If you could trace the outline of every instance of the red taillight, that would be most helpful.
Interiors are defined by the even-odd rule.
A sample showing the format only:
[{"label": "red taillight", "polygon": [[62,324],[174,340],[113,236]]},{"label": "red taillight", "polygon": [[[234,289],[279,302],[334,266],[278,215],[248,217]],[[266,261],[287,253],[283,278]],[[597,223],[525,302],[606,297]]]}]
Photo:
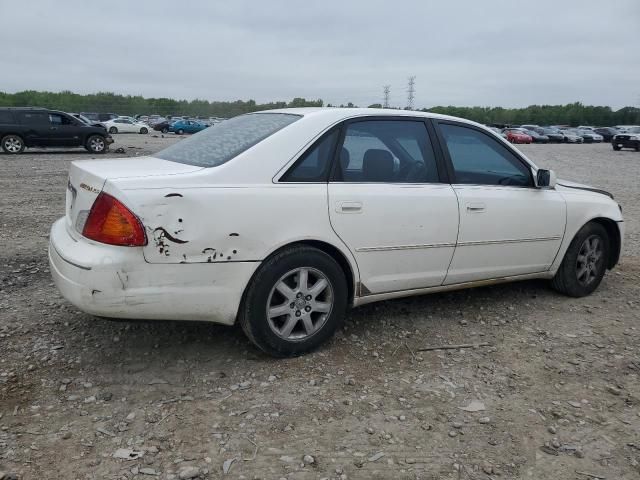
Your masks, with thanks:
[{"label": "red taillight", "polygon": [[115,198],[105,193],[101,192],[96,199],[91,209],[88,217],[83,228],[82,235],[90,239],[103,243],[122,246],[143,246],[147,244],[146,234],[140,220],[123,204]]}]

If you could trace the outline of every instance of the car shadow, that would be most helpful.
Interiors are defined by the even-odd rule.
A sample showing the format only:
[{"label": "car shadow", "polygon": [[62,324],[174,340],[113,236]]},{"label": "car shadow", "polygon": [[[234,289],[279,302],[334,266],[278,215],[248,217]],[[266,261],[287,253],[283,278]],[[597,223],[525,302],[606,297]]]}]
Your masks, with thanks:
[{"label": "car shadow", "polygon": [[[157,361],[165,364],[169,358],[179,358],[183,362],[209,363],[213,366],[238,361],[278,361],[262,352],[247,339],[238,324],[232,327],[203,322],[161,320],[125,320],[98,318],[82,315],[82,321],[92,324],[87,326],[97,338],[118,338],[118,342],[105,345],[93,354],[101,357],[99,364],[106,365],[123,362],[127,357],[134,358],[142,352],[149,365]],[[383,343],[388,335],[382,322],[391,321],[397,327],[409,331],[424,329],[441,329],[444,322],[448,329],[457,325],[462,318],[475,318],[477,314],[486,315],[489,306],[504,309],[506,314],[510,314],[512,307],[521,314],[523,305],[530,309],[536,308],[536,304],[545,302],[546,298],[559,295],[550,289],[547,282],[539,280],[527,281],[389,300],[370,304],[348,311],[345,320],[344,331],[338,335],[356,335],[378,344]],[[318,348],[328,354],[339,354],[340,344],[334,340]],[[375,331],[381,331],[378,339]]]}]

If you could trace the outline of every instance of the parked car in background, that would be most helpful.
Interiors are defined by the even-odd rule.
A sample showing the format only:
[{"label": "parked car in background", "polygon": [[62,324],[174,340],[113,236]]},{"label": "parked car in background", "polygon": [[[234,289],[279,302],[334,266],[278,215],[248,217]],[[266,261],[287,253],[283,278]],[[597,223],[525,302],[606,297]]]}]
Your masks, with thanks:
[{"label": "parked car in background", "polygon": [[27,147],[83,147],[92,153],[100,154],[105,152],[113,140],[103,127],[89,125],[77,118],[64,112],[40,108],[22,107],[24,108],[0,108],[0,144],[5,153],[14,154],[20,153]]},{"label": "parked car in background", "polygon": [[196,320],[240,325],[251,341],[268,354],[281,357],[304,354],[327,341],[343,324],[347,308],[382,300],[516,280],[547,279],[557,291],[576,298],[594,293],[606,272],[617,264],[624,239],[624,222],[619,204],[606,192],[556,178],[552,171],[538,168],[519,151],[477,123],[435,114],[385,109],[302,109],[264,111],[238,116],[148,157],[113,160],[72,161],[66,188],[77,193],[67,196],[66,215],[52,225],[48,260],[55,284],[66,299],[88,314],[114,318]]},{"label": "parked car in background", "polygon": [[564,142],[564,136],[561,131],[553,128],[547,127],[542,127],[541,129],[543,134],[547,136],[548,137],[550,142],[555,143],[560,143]]},{"label": "parked car in background", "polygon": [[119,117],[114,119],[104,122],[105,127],[110,134],[127,133],[132,133],[147,134],[150,128],[145,124],[132,120],[128,118]]},{"label": "parked car in background", "polygon": [[640,127],[630,127],[623,133],[619,133],[615,135],[612,140],[612,146],[614,150],[618,151],[624,148],[631,148],[637,151],[640,151]]},{"label": "parked car in background", "polygon": [[171,124],[176,122],[177,120],[166,119],[157,123],[152,126],[153,130],[162,132],[163,133],[167,133],[169,132],[169,128]]},{"label": "parked car in background", "polygon": [[149,117],[148,124],[148,125],[152,127],[161,122],[165,121],[166,119],[167,118],[157,115],[152,115]]},{"label": "parked car in background", "polygon": [[90,119],[83,115],[79,113],[72,113],[66,112],[70,115],[89,125],[99,127],[105,128],[103,124],[99,122],[95,122],[90,120]]},{"label": "parked car in background", "polygon": [[487,128],[488,128],[504,138],[507,139],[507,134],[500,129],[500,128],[488,126]]},{"label": "parked car in background", "polygon": [[621,132],[611,127],[600,127],[594,129],[594,132],[602,136],[604,141],[609,142],[610,142],[615,135]]},{"label": "parked car in background", "polygon": [[506,135],[506,139],[511,143],[518,144],[529,144],[533,141],[532,137],[519,128],[507,128],[503,130]]},{"label": "parked car in background", "polygon": [[561,131],[564,136],[564,142],[567,143],[576,143],[580,144],[584,143],[584,139],[583,136],[571,129],[562,129]]},{"label": "parked car in background", "polygon": [[533,141],[533,143],[549,143],[549,137],[545,135],[538,132],[538,130],[542,131],[543,130],[539,127],[535,130],[530,130],[526,128],[522,127],[519,129],[531,137]]},{"label": "parked car in background", "polygon": [[199,132],[207,128],[209,125],[204,123],[193,120],[180,120],[169,125],[168,131],[181,135],[187,133],[191,134]]},{"label": "parked car in background", "polygon": [[586,129],[576,128],[574,131],[583,137],[585,143],[599,143],[603,141],[603,137],[592,130]]},{"label": "parked car in background", "polygon": [[526,130],[533,131],[537,133],[542,134],[542,127],[541,127],[537,125],[529,124],[524,124],[526,125],[521,125],[518,127]]},{"label": "parked car in background", "polygon": [[146,123],[139,120],[135,117],[131,116],[118,116],[117,119],[125,119],[130,121],[134,123],[139,123],[147,125],[146,124]]},{"label": "parked car in background", "polygon": [[631,129],[638,127],[638,125],[617,125],[613,127],[621,133],[624,133]]},{"label": "parked car in background", "polygon": [[83,112],[79,112],[83,115],[89,119],[94,122],[99,122],[101,123],[118,117],[118,115],[114,113],[101,113]]}]

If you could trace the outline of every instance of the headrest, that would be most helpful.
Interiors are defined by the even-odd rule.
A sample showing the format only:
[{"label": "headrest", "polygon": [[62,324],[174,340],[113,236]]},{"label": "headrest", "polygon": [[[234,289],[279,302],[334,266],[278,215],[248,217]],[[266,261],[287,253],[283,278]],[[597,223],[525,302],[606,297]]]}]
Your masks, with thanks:
[{"label": "headrest", "polygon": [[386,150],[378,149],[370,149],[365,152],[363,159],[363,179],[366,181],[378,182],[383,181],[393,181],[394,175],[394,162],[391,153]]},{"label": "headrest", "polygon": [[342,169],[343,173],[346,170],[349,164],[350,160],[350,155],[348,150],[344,147],[342,147],[340,154],[340,165]]}]

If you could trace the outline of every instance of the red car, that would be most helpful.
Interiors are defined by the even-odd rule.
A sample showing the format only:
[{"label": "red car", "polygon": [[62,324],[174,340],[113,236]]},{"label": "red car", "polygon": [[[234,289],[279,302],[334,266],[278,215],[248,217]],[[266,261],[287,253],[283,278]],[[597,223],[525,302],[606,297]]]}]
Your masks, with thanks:
[{"label": "red car", "polygon": [[533,141],[532,137],[520,130],[515,128],[511,129],[507,128],[504,132],[508,141],[515,144],[529,144]]}]

